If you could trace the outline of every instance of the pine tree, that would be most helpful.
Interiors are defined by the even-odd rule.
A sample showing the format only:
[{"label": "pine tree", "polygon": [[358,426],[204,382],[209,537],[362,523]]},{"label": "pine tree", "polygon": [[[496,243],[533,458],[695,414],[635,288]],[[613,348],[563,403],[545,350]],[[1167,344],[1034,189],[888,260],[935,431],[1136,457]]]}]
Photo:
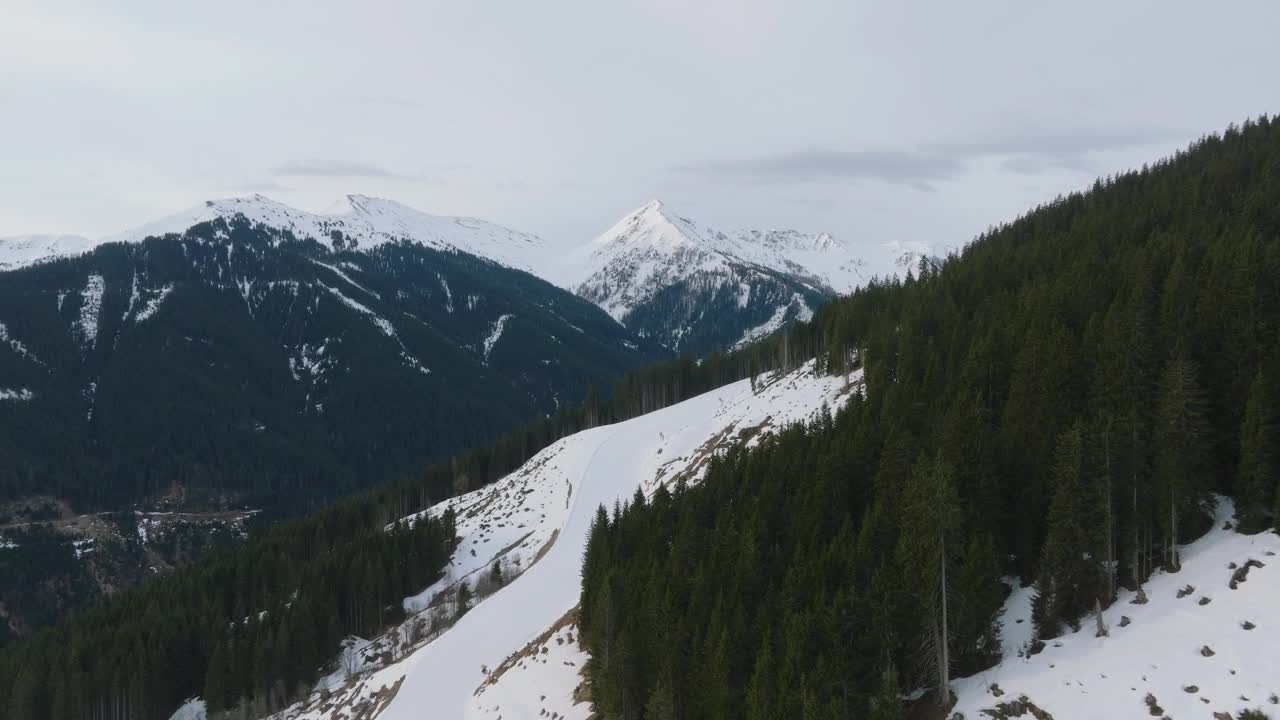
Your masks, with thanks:
[{"label": "pine tree", "polygon": [[954,486],[954,469],[940,454],[929,460],[922,457],[917,463],[904,489],[901,510],[901,532],[898,548],[899,561],[917,589],[917,599],[921,612],[921,665],[930,681],[937,686],[939,705],[946,707],[950,702],[950,672],[951,666],[948,603],[949,542],[960,518],[959,503]]},{"label": "pine tree", "polygon": [[1277,481],[1280,476],[1275,470],[1277,455],[1275,445],[1275,427],[1270,406],[1269,386],[1262,373],[1258,371],[1251,385],[1240,434],[1240,460],[1235,484],[1236,518],[1242,532],[1253,533],[1266,528],[1266,517],[1270,509]]},{"label": "pine tree", "polygon": [[757,654],[746,696],[746,720],[776,720],[778,716],[776,710],[773,684],[775,680],[776,669],[773,660],[772,641],[766,637]]},{"label": "pine tree", "polygon": [[227,707],[227,655],[225,642],[220,638],[216,643],[209,660],[205,678],[203,694],[208,714],[213,717]]},{"label": "pine tree", "polygon": [[881,678],[879,688],[872,702],[869,716],[871,720],[903,720],[905,716],[898,680],[897,672],[892,663],[887,663],[881,673]]},{"label": "pine tree", "polygon": [[1038,636],[1042,638],[1056,637],[1061,622],[1075,620],[1105,594],[1105,569],[1103,565],[1105,542],[1099,525],[1103,512],[1096,506],[1098,496],[1096,475],[1087,470],[1083,427],[1078,423],[1059,436],[1055,453],[1053,478],[1054,490],[1049,512],[1047,537],[1041,553],[1036,595],[1033,601],[1033,618]]},{"label": "pine tree", "polygon": [[466,613],[470,608],[470,604],[472,599],[472,592],[467,580],[463,579],[459,584],[456,592],[455,601],[456,606],[455,617],[460,617]]},{"label": "pine tree", "polygon": [[1181,567],[1177,548],[1180,540],[1179,529],[1194,508],[1198,508],[1203,496],[1206,452],[1205,443],[1207,435],[1203,394],[1200,388],[1194,364],[1180,353],[1171,360],[1161,378],[1154,436],[1154,476],[1158,505],[1158,522],[1164,533],[1165,548],[1170,570],[1176,571]]},{"label": "pine tree", "polygon": [[664,683],[660,682],[653,687],[644,708],[644,720],[677,720],[674,700],[671,692]]},{"label": "pine tree", "polygon": [[996,552],[989,534],[971,531],[954,585],[955,605],[953,627],[958,660],[972,659],[982,661],[999,655],[1001,647],[999,626],[995,620],[997,611],[1003,602],[1004,592],[996,562]]}]

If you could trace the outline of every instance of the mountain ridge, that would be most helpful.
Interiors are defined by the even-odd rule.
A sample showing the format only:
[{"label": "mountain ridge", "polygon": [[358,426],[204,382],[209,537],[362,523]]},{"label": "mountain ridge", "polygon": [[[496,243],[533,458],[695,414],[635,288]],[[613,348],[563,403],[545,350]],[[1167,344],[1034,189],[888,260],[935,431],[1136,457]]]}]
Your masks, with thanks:
[{"label": "mountain ridge", "polygon": [[107,243],[138,243],[149,237],[179,234],[199,223],[245,217],[248,221],[288,232],[301,239],[310,238],[337,251],[369,252],[388,243],[409,242],[440,251],[466,253],[539,276],[602,307],[615,320],[674,351],[700,354],[737,347],[760,335],[762,327],[771,331],[810,315],[813,308],[864,283],[869,277],[868,262],[855,256],[851,248],[829,233],[753,229],[722,231],[687,218],[659,199],[650,200],[591,240],[578,244],[550,243],[539,236],[475,218],[433,215],[391,200],[352,193],[320,213],[307,212],[256,194],[213,200],[118,233],[98,238],[35,236],[0,238],[0,270],[17,269],[57,257],[79,255]]}]

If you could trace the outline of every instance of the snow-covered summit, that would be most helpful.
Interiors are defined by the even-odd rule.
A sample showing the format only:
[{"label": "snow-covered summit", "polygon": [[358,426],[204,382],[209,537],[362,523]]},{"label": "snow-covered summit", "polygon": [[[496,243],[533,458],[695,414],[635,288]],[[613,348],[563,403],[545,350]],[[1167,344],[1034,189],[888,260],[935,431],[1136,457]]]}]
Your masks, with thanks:
[{"label": "snow-covered summit", "polygon": [[111,242],[139,242],[148,237],[182,232],[199,223],[242,215],[252,222],[290,231],[301,237],[311,237],[326,243],[338,237],[360,249],[368,249],[390,242],[405,240],[445,251],[460,251],[490,259],[507,266],[530,271],[545,252],[545,242],[539,237],[475,218],[432,215],[391,200],[360,195],[348,195],[324,212],[314,213],[298,209],[259,194],[248,196],[213,200],[122,232],[95,239],[63,235],[37,235],[0,239],[0,270],[16,269],[44,260],[87,252],[101,244]]},{"label": "snow-covered summit", "polygon": [[722,231],[698,223],[675,212],[667,203],[654,199],[630,213],[592,241],[573,249],[558,266],[544,269],[546,276],[598,304],[619,320],[666,289],[695,277],[722,278],[764,271],[788,276],[824,294],[846,293],[865,280],[865,263],[853,255],[849,247],[828,233],[811,234],[793,230],[748,230]]},{"label": "snow-covered summit", "polygon": [[91,250],[97,243],[87,238],[77,235],[38,234],[0,238],[0,271],[15,269],[33,264],[45,259],[75,255]]},{"label": "snow-covered summit", "polygon": [[487,258],[511,267],[529,270],[545,243],[539,237],[474,218],[432,215],[391,200],[360,195],[348,195],[325,212],[313,213],[294,208],[259,194],[251,196],[208,201],[204,204],[101,240],[132,242],[151,236],[180,232],[200,222],[242,215],[251,221],[327,242],[337,235],[348,241],[354,240],[358,249],[368,249],[389,242],[404,240],[447,251],[456,250]]}]

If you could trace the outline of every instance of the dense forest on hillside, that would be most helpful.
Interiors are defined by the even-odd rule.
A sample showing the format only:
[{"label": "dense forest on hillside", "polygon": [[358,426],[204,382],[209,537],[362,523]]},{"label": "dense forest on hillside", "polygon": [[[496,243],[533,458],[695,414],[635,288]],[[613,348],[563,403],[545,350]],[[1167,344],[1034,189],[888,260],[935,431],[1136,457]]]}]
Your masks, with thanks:
[{"label": "dense forest on hillside", "polygon": [[650,299],[628,311],[622,320],[627,327],[647,337],[659,339],[676,351],[701,356],[723,348],[732,348],[745,338],[754,339],[753,334],[777,321],[777,326],[792,322],[831,299],[833,293],[816,281],[807,281],[762,267],[754,267],[728,270],[724,277],[709,273],[698,274],[659,289]]},{"label": "dense forest on hillside", "polygon": [[589,428],[644,414],[767,369],[801,353],[785,334],[741,352],[711,356],[699,362],[685,356],[628,372],[608,391],[590,388],[585,402],[501,436],[495,444],[432,466],[408,479],[352,497],[311,517],[284,522],[250,538],[244,544],[105,600],[101,605],[0,651],[0,710],[22,718],[164,719],[186,698],[203,694],[213,710],[280,708],[314,682],[322,668],[336,657],[339,639],[350,633],[370,637],[402,618],[401,599],[422,590],[437,578],[455,539],[450,519],[386,531],[389,524],[446,498],[500,478],[561,437]]},{"label": "dense forest on hillside", "polygon": [[166,718],[190,696],[208,692],[211,707],[279,708],[301,689],[311,687],[346,635],[373,633],[397,617],[400,599],[437,579],[456,542],[452,516],[385,530],[377,506],[361,497],[311,517],[282,524],[232,550],[220,552],[195,565],[155,579],[0,653],[0,706],[13,718]]},{"label": "dense forest on hillside", "polygon": [[340,242],[304,237],[236,217],[196,224],[182,234],[102,246],[87,254],[0,274],[0,467],[0,503],[38,495],[57,497],[83,513],[179,501],[197,509],[249,506],[285,514],[314,509],[354,491],[385,484],[467,449],[486,445],[502,432],[582,401],[589,385],[608,386],[625,372],[670,356],[665,350],[626,331],[596,306],[531,275],[464,253],[446,252],[405,241],[357,251]]},{"label": "dense forest on hillside", "polygon": [[597,711],[618,719],[903,717],[899,691],[925,685],[945,704],[948,674],[975,670],[994,659],[993,615],[1003,599],[1002,575],[1037,583],[1033,615],[1039,639],[1052,638],[1112,598],[1117,586],[1138,587],[1157,569],[1178,570],[1178,546],[1205,530],[1214,493],[1233,494],[1242,531],[1264,531],[1280,516],[1276,416],[1280,371],[1280,122],[1264,117],[1195,143],[1189,150],[1147,168],[1105,179],[982,235],[960,253],[899,282],[879,282],[826,306],[791,341],[813,349],[832,373],[863,369],[866,390],[835,417],[717,460],[701,485],[634,499],[597,517],[584,561],[581,628],[592,657],[589,672]]}]

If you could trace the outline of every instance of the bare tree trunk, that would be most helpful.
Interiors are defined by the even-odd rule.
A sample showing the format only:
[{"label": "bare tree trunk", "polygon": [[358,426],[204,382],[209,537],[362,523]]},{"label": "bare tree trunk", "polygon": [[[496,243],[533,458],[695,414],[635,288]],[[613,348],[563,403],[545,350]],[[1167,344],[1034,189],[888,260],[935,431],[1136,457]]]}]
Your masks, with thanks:
[{"label": "bare tree trunk", "polygon": [[1142,555],[1142,549],[1141,545],[1142,541],[1139,537],[1138,522],[1138,487],[1136,483],[1137,477],[1134,478],[1135,483],[1133,487],[1133,560],[1129,566],[1133,571],[1133,577],[1134,591],[1142,586],[1142,569],[1139,565],[1139,559]]},{"label": "bare tree trunk", "polygon": [[1115,580],[1116,566],[1113,541],[1114,533],[1113,529],[1112,484],[1110,446],[1110,419],[1104,433],[1104,448],[1106,481],[1105,486],[1105,520],[1106,542],[1106,575],[1107,581],[1106,598],[1110,604],[1115,595]]},{"label": "bare tree trunk", "polygon": [[947,618],[947,582],[945,542],[945,537],[942,542],[943,551],[941,555],[941,635],[939,639],[941,660],[939,670],[940,689],[943,707],[950,704],[949,677],[949,644]]}]

